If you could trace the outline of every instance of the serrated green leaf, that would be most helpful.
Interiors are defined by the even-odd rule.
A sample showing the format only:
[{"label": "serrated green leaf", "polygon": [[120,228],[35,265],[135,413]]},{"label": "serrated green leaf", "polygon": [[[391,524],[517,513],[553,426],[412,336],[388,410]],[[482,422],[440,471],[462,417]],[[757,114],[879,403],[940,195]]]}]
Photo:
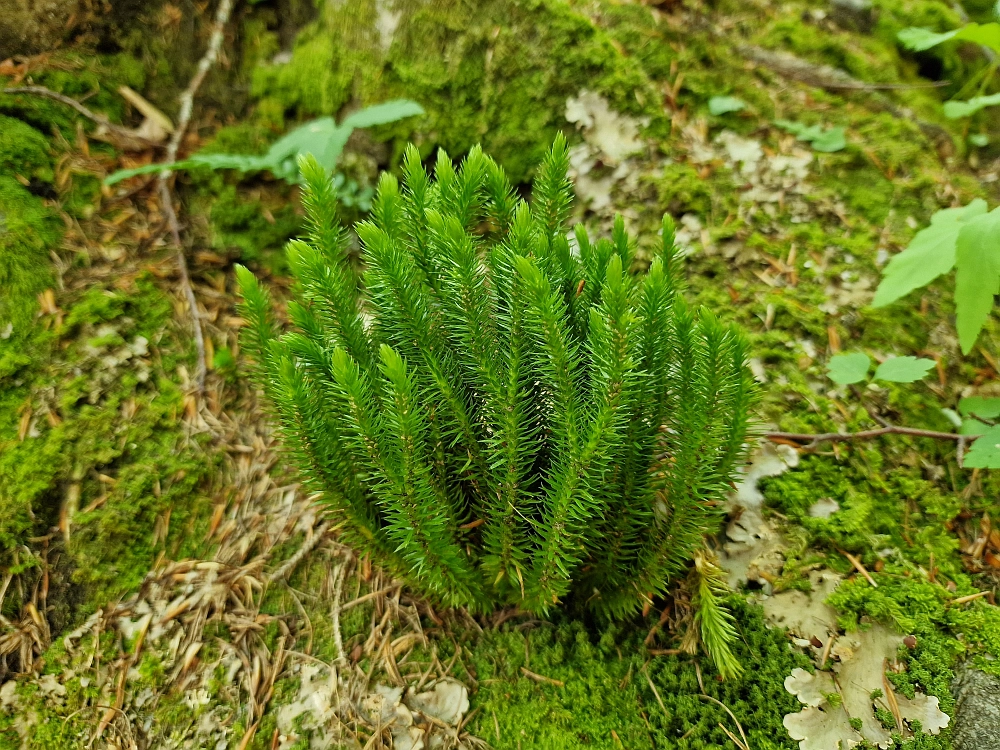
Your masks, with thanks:
[{"label": "serrated green leaf", "polygon": [[968,354],[974,344],[992,309],[994,295],[1000,292],[1000,215],[1000,208],[989,213],[974,217],[961,228],[956,243],[956,283],[955,287],[956,321],[960,345],[964,354]]},{"label": "serrated green leaf", "polygon": [[975,441],[965,455],[963,465],[967,468],[986,468],[995,469],[1000,468],[1000,426],[995,426],[990,428]]},{"label": "serrated green leaf", "polygon": [[987,212],[987,203],[981,199],[976,199],[965,207],[945,209],[937,212],[931,218],[930,226],[918,232],[906,249],[892,258],[883,272],[883,278],[877,290],[872,304],[875,308],[888,305],[917,288],[925,286],[938,276],[951,270],[955,263],[955,245],[959,232],[964,224],[971,219]]},{"label": "serrated green leaf", "polygon": [[964,419],[958,431],[960,434],[969,436],[976,435],[976,436],[985,434],[990,428],[990,426],[980,420],[974,419]]},{"label": "serrated green leaf", "polygon": [[859,352],[835,355],[828,361],[827,374],[830,379],[839,384],[846,385],[860,382],[866,378],[872,361],[866,354]]},{"label": "serrated green leaf", "polygon": [[934,360],[925,358],[918,358],[910,356],[903,356],[886,359],[876,370],[874,379],[890,382],[912,382],[922,379],[935,364]]},{"label": "serrated green leaf", "polygon": [[985,419],[995,419],[1000,417],[1000,398],[993,398],[977,396],[973,396],[960,399],[958,406],[958,410],[961,415],[966,417],[975,416]]},{"label": "serrated green leaf", "polygon": [[957,119],[969,116],[988,106],[1000,105],[1000,93],[997,94],[974,97],[966,101],[949,101],[944,103],[943,107],[944,115],[950,119]]},{"label": "serrated green leaf", "polygon": [[930,48],[952,39],[966,41],[982,45],[989,48],[995,52],[1000,53],[1000,24],[993,22],[985,24],[969,23],[959,29],[941,33],[932,32],[926,29],[916,28],[910,28],[900,31],[897,36],[901,43],[909,49],[916,51],[922,51]]},{"label": "serrated green leaf", "polygon": [[716,96],[710,98],[708,104],[710,114],[717,116],[732,112],[743,110],[746,106],[745,102],[738,98],[730,96]]}]

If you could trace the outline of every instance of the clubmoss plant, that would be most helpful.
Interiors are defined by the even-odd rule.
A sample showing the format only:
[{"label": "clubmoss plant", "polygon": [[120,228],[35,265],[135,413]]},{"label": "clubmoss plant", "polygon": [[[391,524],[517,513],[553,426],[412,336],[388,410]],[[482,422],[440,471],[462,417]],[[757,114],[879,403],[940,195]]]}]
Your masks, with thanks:
[{"label": "clubmoss plant", "polygon": [[[707,312],[693,313],[682,300],[672,221],[664,217],[663,241],[646,276],[630,275],[635,245],[618,218],[611,237],[592,241],[579,225],[571,242],[565,227],[572,201],[566,142],[559,136],[537,174],[530,204],[517,199],[502,169],[476,147],[457,170],[441,151],[431,179],[412,146],[405,155],[403,186],[387,173],[380,180],[370,220],[357,225],[364,271],[358,275],[347,260],[347,236],[336,219],[334,191],[324,170],[306,158],[301,164],[308,235],[287,245],[297,293],[287,308],[294,330],[279,335],[266,293],[247,269],[239,269],[250,342],[258,355],[263,384],[280,417],[286,444],[342,521],[351,542],[443,602],[480,611],[511,604],[542,614],[567,597],[609,616],[623,616],[641,609],[687,566],[705,533],[715,528],[721,498],[743,453],[752,388],[744,338]],[[726,642],[728,619],[714,608],[700,622],[719,631],[706,645]],[[703,608],[717,605],[715,585],[705,585],[698,594]]]}]

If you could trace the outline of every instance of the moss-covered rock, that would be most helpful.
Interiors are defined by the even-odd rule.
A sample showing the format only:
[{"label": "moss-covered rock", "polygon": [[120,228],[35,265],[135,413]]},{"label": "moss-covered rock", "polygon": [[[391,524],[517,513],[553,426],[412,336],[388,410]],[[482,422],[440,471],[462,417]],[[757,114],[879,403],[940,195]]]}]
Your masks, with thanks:
[{"label": "moss-covered rock", "polygon": [[[477,143],[501,162],[514,181],[524,181],[564,122],[565,100],[586,88],[603,94],[620,112],[660,116],[648,77],[637,62],[623,55],[610,36],[567,3],[556,0],[491,0],[473,4],[452,0],[432,4],[403,0],[393,3],[353,0],[338,4],[325,4],[320,18],[299,36],[290,61],[259,67],[254,83],[260,115],[280,124],[288,114],[299,117],[334,114],[355,101],[366,105],[401,96],[417,100],[428,112],[415,137],[425,152],[437,145],[458,156]],[[383,137],[409,134],[414,124],[409,122],[377,131]]]}]

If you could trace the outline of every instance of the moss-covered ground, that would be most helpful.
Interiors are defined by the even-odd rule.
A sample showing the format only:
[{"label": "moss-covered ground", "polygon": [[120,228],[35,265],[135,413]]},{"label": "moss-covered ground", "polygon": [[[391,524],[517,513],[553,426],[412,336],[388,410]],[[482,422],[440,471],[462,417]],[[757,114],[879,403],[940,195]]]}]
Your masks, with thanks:
[{"label": "moss-covered ground", "polygon": [[[584,195],[577,216],[600,233],[619,210],[647,249],[665,211],[686,228],[688,296],[744,326],[752,339],[763,423],[794,432],[864,429],[882,420],[950,431],[944,414],[963,394],[1000,394],[995,319],[968,357],[958,351],[949,277],[883,310],[868,307],[881,268],[939,208],[996,196],[999,131],[986,112],[968,121],[946,121],[940,104],[987,63],[967,48],[947,47],[916,56],[901,52],[894,35],[911,24],[945,30],[961,23],[951,3],[936,0],[883,0],[861,27],[808,0],[636,3],[521,0],[328,4],[294,37],[281,22],[286,4],[264,0],[240,12],[227,39],[228,59],[207,81],[188,148],[260,153],[294,122],[401,95],[421,102],[427,117],[357,134],[341,166],[359,185],[396,166],[406,140],[458,156],[479,141],[522,183],[559,128],[593,151],[588,134],[567,121],[567,100],[588,89],[638,124],[645,146],[612,185],[608,206],[590,210]],[[212,368],[205,397],[190,394],[195,352],[157,197],[147,188],[128,194],[101,190],[102,175],[160,154],[120,152],[62,104],[29,95],[0,95],[0,606],[4,680],[24,671],[13,693],[0,690],[0,747],[82,748],[103,718],[102,742],[172,747],[300,748],[331,730],[280,712],[301,699],[305,664],[346,660],[373,680],[393,678],[372,632],[413,627],[404,618],[385,620],[382,597],[360,603],[339,617],[340,647],[331,618],[332,605],[380,589],[362,560],[337,584],[340,549],[326,537],[284,581],[233,589],[236,603],[182,616],[183,631],[138,636],[96,616],[148,595],[148,574],[175,560],[237,560],[258,583],[276,569],[311,538],[315,518],[284,497],[294,479],[272,447],[239,351],[232,264],[246,261],[280,292],[286,284],[279,248],[300,227],[296,188],[266,177],[195,171],[175,182]],[[463,730],[497,748],[719,748],[744,731],[752,748],[794,748],[781,717],[800,708],[781,683],[808,660],[739,593],[733,596],[744,676],[720,683],[709,661],[681,650],[687,625],[683,585],[662,628],[646,642],[663,606],[616,628],[563,614],[546,623],[514,617],[497,626],[420,610],[426,641],[400,648],[398,672],[410,682],[435,664],[470,687],[472,716]],[[960,469],[951,443],[896,437],[866,444],[838,444],[804,455],[797,469],[763,482],[767,515],[792,540],[771,590],[808,587],[808,571],[826,567],[848,577],[831,599],[846,630],[879,620],[917,638],[892,682],[900,693],[927,692],[951,714],[950,676],[960,658],[997,672],[1000,620],[992,600],[1000,558],[969,552],[999,513],[995,475]],[[151,15],[156,34],[126,33],[110,48],[82,43],[56,54],[0,67],[5,82],[43,84],[129,126],[139,121],[115,90],[128,84],[171,115],[192,66],[169,55],[173,47],[196,58],[204,37],[161,8]],[[935,357],[940,366],[924,383],[838,388],[823,373],[832,352]],[[937,78],[947,85],[864,91],[813,87],[753,62],[747,47],[787,52],[871,83],[910,85]],[[847,146],[836,153],[816,153],[773,124],[778,119],[845,128]],[[727,150],[724,132],[760,149],[750,166]],[[740,98],[745,109],[712,116],[707,101],[721,94]],[[951,747],[948,730],[905,742],[912,749]],[[813,518],[808,509],[831,498],[841,509],[828,518]],[[858,575],[844,552],[857,557],[879,586]],[[268,692],[259,680],[287,652]],[[990,8],[968,5],[972,17],[988,21]],[[989,146],[970,146],[969,134],[987,135]],[[809,156],[799,172],[785,164]]]}]

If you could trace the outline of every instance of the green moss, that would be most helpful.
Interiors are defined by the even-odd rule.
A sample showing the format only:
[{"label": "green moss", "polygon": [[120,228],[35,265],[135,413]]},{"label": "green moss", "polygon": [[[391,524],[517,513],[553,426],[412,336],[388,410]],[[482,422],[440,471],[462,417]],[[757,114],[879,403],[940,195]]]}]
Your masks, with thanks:
[{"label": "green moss", "polygon": [[50,181],[52,177],[48,142],[40,132],[18,119],[0,115],[0,171],[16,173],[28,178],[35,177]]},{"label": "green moss", "polygon": [[374,1],[324,6],[319,21],[299,36],[291,63],[259,67],[253,90],[261,97],[259,113],[280,123],[288,113],[300,117],[335,113],[354,99],[367,104],[401,96],[417,100],[428,112],[423,121],[412,120],[373,131],[380,140],[409,134],[416,125],[424,152],[437,145],[458,156],[477,143],[501,162],[514,182],[524,181],[564,122],[565,101],[585,88],[603,93],[617,111],[661,117],[648,78],[637,63],[620,53],[608,35],[563,2],[552,0],[494,0],[470,5],[454,0],[436,4],[400,3],[402,19],[391,38],[357,29],[376,29],[377,5]]},{"label": "green moss", "polygon": [[[528,629],[512,627],[486,632],[470,647],[479,688],[470,701],[479,711],[471,725],[472,732],[499,750],[527,747],[545,749],[590,747],[609,748],[640,748],[667,747],[689,750],[729,746],[720,723],[735,732],[732,720],[718,704],[700,698],[699,674],[689,657],[645,657],[642,644],[645,628],[608,629],[595,634],[579,621],[564,621]],[[792,653],[783,633],[766,629],[759,610],[734,598],[730,601],[741,633],[736,652],[745,669],[745,677],[720,682],[708,662],[700,665],[704,692],[730,707],[742,725],[753,748],[796,748],[781,725],[782,714],[798,709],[794,698],[783,689],[783,679],[794,667],[806,665],[806,658]],[[535,681],[525,676],[521,668],[565,683],[561,686]],[[649,686],[650,679],[657,689],[659,701]]]},{"label": "green moss", "polygon": [[239,248],[241,258],[250,261],[260,260],[263,254],[269,251],[273,255],[277,254],[287,240],[296,234],[301,222],[292,203],[285,201],[273,202],[273,212],[259,200],[240,195],[236,187],[232,185],[226,185],[211,199],[210,217],[215,235],[213,244],[220,249],[235,247]]},{"label": "green moss", "polygon": [[731,191],[717,189],[716,180],[710,181],[700,176],[699,171],[692,164],[674,162],[665,166],[662,175],[657,181],[658,202],[663,211],[675,216],[687,213],[694,213],[705,218],[718,215],[725,212],[712,210],[720,203],[732,203],[726,199],[727,192],[731,197]]},{"label": "green moss", "polygon": [[4,292],[0,296],[0,378],[9,378],[30,359],[28,342],[33,335],[35,314],[38,308],[37,295],[52,284],[48,253],[60,236],[59,226],[53,212],[45,206],[42,200],[28,192],[13,178],[0,172],[0,288]]},{"label": "green moss", "polygon": [[[855,445],[842,449],[843,461],[829,456],[806,456],[797,470],[761,482],[769,503],[807,530],[812,547],[831,551],[844,550],[855,553],[871,566],[887,555],[882,550],[896,550],[908,560],[929,567],[931,555],[942,576],[958,575],[962,567],[957,555],[957,541],[945,525],[958,513],[960,506],[953,496],[944,494],[933,483],[921,478],[918,470],[897,465],[910,450],[904,440],[880,445]],[[810,517],[808,508],[821,499],[834,499],[842,508],[827,519]]]},{"label": "green moss", "polygon": [[[128,112],[126,102],[117,92],[117,88],[123,84],[140,91],[146,82],[146,74],[141,64],[131,56],[125,54],[107,55],[85,55],[75,52],[56,53],[47,65],[32,72],[32,82],[79,100],[86,99],[86,106],[93,111],[103,113],[113,121],[121,122]],[[81,121],[88,130],[95,125],[84,119],[71,108],[47,98],[26,94],[0,94],[0,113],[23,120],[43,133],[48,133],[56,126],[70,142],[75,138],[76,122]]]},{"label": "green moss", "polygon": [[[38,361],[31,395],[22,388],[19,408],[0,412],[0,549],[6,559],[28,536],[37,535],[63,520],[74,577],[96,604],[138,585],[160,549],[175,555],[191,554],[202,535],[209,503],[203,493],[216,459],[199,455],[178,425],[178,417],[183,411],[183,394],[153,362],[147,349],[157,341],[160,367],[172,368],[177,360],[167,347],[184,348],[164,335],[174,311],[169,299],[148,278],[141,278],[128,294],[92,287],[67,309],[62,329],[46,334],[56,341],[67,364]],[[24,410],[29,410],[30,426],[22,439],[17,435]]]}]

